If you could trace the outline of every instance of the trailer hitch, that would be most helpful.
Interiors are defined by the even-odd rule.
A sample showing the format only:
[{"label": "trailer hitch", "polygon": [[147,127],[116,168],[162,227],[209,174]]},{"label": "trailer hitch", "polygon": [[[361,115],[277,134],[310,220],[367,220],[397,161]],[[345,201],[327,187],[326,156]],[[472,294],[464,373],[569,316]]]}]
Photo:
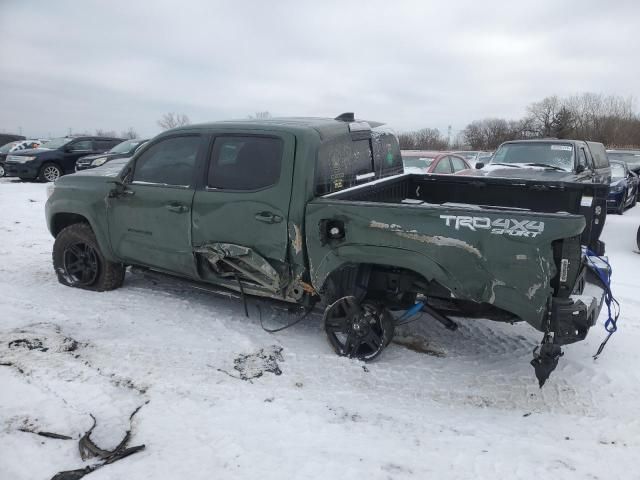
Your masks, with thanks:
[{"label": "trailer hitch", "polygon": [[561,349],[560,345],[553,343],[549,334],[546,333],[540,345],[535,347],[533,351],[533,358],[530,363],[534,368],[536,377],[538,380],[540,389],[543,386],[550,375],[556,368],[560,357],[564,355]]}]

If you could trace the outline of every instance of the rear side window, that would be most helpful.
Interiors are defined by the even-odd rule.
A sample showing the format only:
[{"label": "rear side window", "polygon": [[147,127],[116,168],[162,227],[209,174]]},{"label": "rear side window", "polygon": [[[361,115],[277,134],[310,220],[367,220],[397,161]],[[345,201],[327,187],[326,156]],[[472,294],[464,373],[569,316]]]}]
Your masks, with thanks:
[{"label": "rear side window", "polygon": [[109,150],[114,146],[114,142],[113,141],[105,140],[94,140],[93,142],[95,151],[101,152]]},{"label": "rear side window", "polygon": [[605,168],[609,166],[609,162],[605,148],[602,143],[594,142],[587,142],[593,158],[595,168]]},{"label": "rear side window", "polygon": [[71,151],[85,151],[89,152],[92,151],[92,141],[90,140],[83,140],[73,143],[70,145]]},{"label": "rear side window", "polygon": [[194,174],[196,159],[200,143],[200,136],[186,136],[182,137],[172,137],[159,141],[143,152],[136,162],[133,177],[133,182],[180,186],[189,186],[193,185]]},{"label": "rear side window", "polygon": [[453,171],[456,172],[466,169],[467,167],[462,159],[457,157],[450,157],[453,165]]},{"label": "rear side window", "polygon": [[284,143],[282,138],[257,136],[221,136],[215,138],[212,157],[209,168],[207,187],[226,190],[241,190],[248,191],[262,189],[276,184],[280,177]]},{"label": "rear side window", "polygon": [[452,173],[451,167],[449,159],[451,157],[445,157],[441,159],[440,159],[433,171],[433,173],[437,173],[448,174]]},{"label": "rear side window", "polygon": [[325,142],[321,146],[318,153],[318,159],[315,177],[315,195],[322,195],[344,189],[374,179],[375,175],[370,138],[354,140],[348,135],[344,135]]},{"label": "rear side window", "polygon": [[397,138],[392,132],[375,129],[372,132],[372,143],[376,178],[382,178],[403,173],[403,162]]}]

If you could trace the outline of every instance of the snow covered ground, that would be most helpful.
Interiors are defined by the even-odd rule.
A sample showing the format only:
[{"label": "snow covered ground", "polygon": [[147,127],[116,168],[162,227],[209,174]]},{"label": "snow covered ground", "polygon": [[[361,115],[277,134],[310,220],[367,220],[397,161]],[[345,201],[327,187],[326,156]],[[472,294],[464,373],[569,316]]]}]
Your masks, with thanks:
[{"label": "snow covered ground", "polygon": [[[144,404],[133,420],[130,445],[146,444],[143,451],[89,474],[90,479],[330,479],[523,478],[640,479],[640,254],[634,253],[640,208],[608,217],[604,237],[614,270],[613,288],[623,307],[619,329],[598,361],[591,358],[606,333],[599,323],[584,342],[567,347],[559,367],[540,391],[528,361],[541,335],[526,325],[504,325],[486,321],[461,320],[457,333],[427,321],[412,323],[404,332],[403,343],[418,345],[417,352],[394,342],[377,362],[367,365],[333,355],[318,322],[312,318],[274,336],[261,330],[255,307],[247,320],[240,304],[174,284],[166,284],[128,273],[123,289],[105,293],[87,292],[58,285],[51,266],[52,242],[44,222],[45,185],[1,179],[0,190],[0,362],[0,408],[0,479],[50,479],[55,473],[96,463],[79,458],[77,439],[97,420],[92,439],[102,448],[114,448],[129,427],[129,414]],[[52,432],[72,436],[73,441],[47,438],[29,432]],[[248,375],[264,373],[250,382],[231,377],[240,375],[237,365]],[[288,319],[269,318],[270,327]]]}]

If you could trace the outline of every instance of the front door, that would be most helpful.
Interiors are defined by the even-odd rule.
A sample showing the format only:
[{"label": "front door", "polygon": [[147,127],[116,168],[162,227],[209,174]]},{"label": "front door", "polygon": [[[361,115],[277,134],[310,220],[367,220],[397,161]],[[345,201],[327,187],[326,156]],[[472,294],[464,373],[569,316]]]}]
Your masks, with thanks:
[{"label": "front door", "polygon": [[118,195],[109,199],[108,214],[110,239],[114,252],[127,263],[146,266],[172,273],[194,277],[196,272],[191,243],[191,224],[196,165],[203,138],[200,134],[174,136],[162,138],[151,145],[137,158],[125,190]]},{"label": "front door", "polygon": [[80,158],[94,153],[93,146],[93,141],[90,139],[86,139],[82,140],[80,139],[71,142],[63,147],[63,154],[62,167],[65,173],[74,173],[76,161]]},{"label": "front door", "polygon": [[214,135],[213,145],[205,174],[205,183],[195,192],[193,212],[193,243],[196,248],[217,244],[231,244],[249,248],[269,263],[283,279],[287,272],[288,230],[287,223],[292,184],[295,138],[291,134],[265,132],[250,134],[223,133]]}]

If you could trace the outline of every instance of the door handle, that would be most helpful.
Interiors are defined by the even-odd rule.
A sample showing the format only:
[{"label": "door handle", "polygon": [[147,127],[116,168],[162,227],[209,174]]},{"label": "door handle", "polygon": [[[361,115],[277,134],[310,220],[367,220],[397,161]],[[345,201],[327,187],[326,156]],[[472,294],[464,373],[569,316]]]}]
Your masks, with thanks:
[{"label": "door handle", "polygon": [[262,222],[271,224],[276,223],[280,223],[284,219],[280,216],[268,211],[261,211],[263,212],[259,212],[255,215],[255,219]]},{"label": "door handle", "polygon": [[178,213],[184,213],[188,211],[189,207],[185,205],[180,203],[175,202],[173,203],[169,203],[164,206],[170,211]]}]

